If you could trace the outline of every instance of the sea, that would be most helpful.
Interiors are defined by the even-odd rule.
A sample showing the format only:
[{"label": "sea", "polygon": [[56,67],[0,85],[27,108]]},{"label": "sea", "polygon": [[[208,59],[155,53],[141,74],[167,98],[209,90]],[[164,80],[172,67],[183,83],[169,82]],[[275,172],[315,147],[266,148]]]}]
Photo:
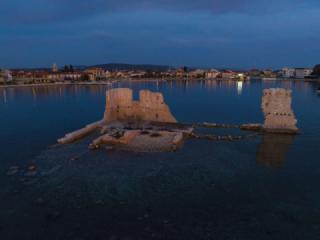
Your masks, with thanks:
[{"label": "sea", "polygon": [[[0,88],[0,239],[49,240],[76,240],[192,239],[269,240],[284,239],[320,239],[320,97],[317,83],[287,80],[267,81],[201,80],[154,81],[121,81],[106,85],[61,85]],[[106,103],[106,91],[113,88],[131,88],[134,92],[134,98],[138,100],[139,90],[146,89],[162,93],[171,112],[179,122],[231,124],[263,123],[264,119],[261,107],[262,91],[269,88],[283,88],[292,90],[292,108],[298,121],[297,125],[300,131],[298,135],[265,134],[237,141],[212,141],[201,139],[188,139],[179,151],[163,153],[140,153],[108,150],[103,148],[95,151],[89,150],[90,136],[74,143],[62,146],[57,145],[57,139],[92,122],[102,119]],[[234,129],[203,129],[199,131],[217,135],[245,135],[250,133]]]}]

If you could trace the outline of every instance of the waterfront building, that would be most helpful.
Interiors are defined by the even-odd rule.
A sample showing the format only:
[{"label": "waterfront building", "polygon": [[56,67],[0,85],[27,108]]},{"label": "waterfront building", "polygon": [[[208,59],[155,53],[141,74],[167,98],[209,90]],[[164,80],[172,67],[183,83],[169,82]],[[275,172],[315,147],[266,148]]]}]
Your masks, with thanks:
[{"label": "waterfront building", "polygon": [[[132,71],[128,72],[128,73],[131,79],[132,78],[142,78],[147,75],[147,72],[143,71]],[[150,76],[152,76],[152,73],[150,73]]]},{"label": "waterfront building", "polygon": [[0,83],[3,83],[12,82],[13,78],[12,76],[12,72],[9,70],[5,70],[1,71],[0,69]]},{"label": "waterfront building", "polygon": [[313,69],[305,68],[296,68],[295,71],[295,78],[302,78],[302,79],[311,75],[313,71]]},{"label": "waterfront building", "polygon": [[267,69],[265,70],[264,70],[261,72],[264,77],[275,77],[273,71],[271,69]]},{"label": "waterfront building", "polygon": [[[247,75],[244,73],[240,72],[236,74],[235,78],[241,81],[242,81],[247,79]],[[241,86],[242,88],[242,85]]]},{"label": "waterfront building", "polygon": [[228,79],[233,78],[235,77],[236,73],[230,70],[224,70],[222,73],[222,78]]},{"label": "waterfront building", "polygon": [[187,77],[188,73],[187,75],[187,71],[186,67],[182,67],[184,68],[180,68],[176,70],[175,75],[177,78],[182,78]]},{"label": "waterfront building", "polygon": [[112,77],[112,73],[111,72],[107,70],[105,73],[105,77],[107,78],[111,78]]},{"label": "waterfront building", "polygon": [[4,84],[5,79],[4,81],[4,75],[2,70],[0,68],[0,84]]},{"label": "waterfront building", "polygon": [[100,68],[92,68],[88,69],[84,71],[88,76],[90,81],[102,80],[106,78],[106,73],[104,69]]},{"label": "waterfront building", "polygon": [[78,71],[73,71],[75,72],[52,72],[48,74],[48,78],[49,80],[54,82],[69,81],[76,81],[81,80],[84,75],[83,73]]},{"label": "waterfront building", "polygon": [[189,72],[188,76],[191,78],[201,78],[205,77],[205,71],[201,69],[196,69],[196,70]]},{"label": "waterfront building", "polygon": [[208,71],[205,73],[205,78],[208,79],[213,79],[217,78],[220,73],[219,71],[215,69],[212,69]]},{"label": "waterfront building", "polygon": [[129,78],[130,77],[128,72],[124,71],[119,71],[115,72],[115,77],[118,78]]},{"label": "waterfront building", "polygon": [[13,81],[17,84],[27,84],[42,83],[46,83],[50,82],[50,79],[48,77],[48,72],[46,71],[25,71],[19,70],[21,71],[16,71],[12,72]]},{"label": "waterfront building", "polygon": [[311,75],[313,71],[312,69],[308,68],[283,68],[282,71],[282,76],[285,78],[293,78],[302,79]]},{"label": "waterfront building", "polygon": [[248,74],[248,78],[252,80],[258,80],[262,78],[263,76],[263,72],[261,70],[257,69],[253,69],[249,70],[247,74]]},{"label": "waterfront building", "polygon": [[161,76],[163,77],[174,78],[175,76],[175,71],[170,69],[170,70],[163,72],[161,72]]},{"label": "waterfront building", "polygon": [[261,77],[261,71],[258,69],[253,69],[249,71],[249,76],[252,77]]},{"label": "waterfront building", "polygon": [[286,67],[282,69],[282,76],[285,78],[294,78],[295,76],[295,70],[294,68],[290,68]]}]

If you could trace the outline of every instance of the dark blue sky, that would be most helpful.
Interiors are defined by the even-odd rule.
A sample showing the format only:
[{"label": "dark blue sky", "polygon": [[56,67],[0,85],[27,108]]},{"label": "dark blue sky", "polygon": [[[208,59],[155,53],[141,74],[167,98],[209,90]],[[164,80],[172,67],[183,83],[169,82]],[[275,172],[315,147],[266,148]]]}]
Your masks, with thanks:
[{"label": "dark blue sky", "polygon": [[170,0],[119,0],[115,1],[103,0],[0,0],[0,68],[49,66],[54,62],[61,66],[65,64],[84,65],[113,62],[134,63],[145,63],[212,67],[247,68],[277,68],[288,66],[310,67],[320,62],[320,0]]}]

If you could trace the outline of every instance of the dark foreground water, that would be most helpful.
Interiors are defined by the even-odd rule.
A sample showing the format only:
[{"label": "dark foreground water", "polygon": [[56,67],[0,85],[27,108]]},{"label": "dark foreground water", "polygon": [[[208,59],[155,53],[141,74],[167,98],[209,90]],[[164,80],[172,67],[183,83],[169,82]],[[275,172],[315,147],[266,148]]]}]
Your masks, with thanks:
[{"label": "dark foreground water", "polygon": [[[93,152],[86,150],[91,137],[74,144],[61,147],[53,146],[58,138],[71,131],[102,118],[105,102],[105,86],[67,86],[0,89],[0,239],[86,239],[90,240],[101,239],[258,239],[320,239],[320,97],[316,93],[317,85],[303,82],[257,82],[245,83],[210,81],[164,83],[128,83],[116,84],[112,87],[132,87],[137,95],[139,89],[150,89],[162,92],[175,117],[181,122],[200,122],[235,123],[262,122],[263,118],[260,107],[262,89],[276,86],[293,89],[293,106],[301,133],[297,136],[267,135],[250,140],[235,142],[211,142],[203,140],[189,140],[181,151],[174,153],[141,154],[101,150]],[[210,130],[216,134],[227,132],[219,130]],[[228,134],[239,134],[230,130]]]}]

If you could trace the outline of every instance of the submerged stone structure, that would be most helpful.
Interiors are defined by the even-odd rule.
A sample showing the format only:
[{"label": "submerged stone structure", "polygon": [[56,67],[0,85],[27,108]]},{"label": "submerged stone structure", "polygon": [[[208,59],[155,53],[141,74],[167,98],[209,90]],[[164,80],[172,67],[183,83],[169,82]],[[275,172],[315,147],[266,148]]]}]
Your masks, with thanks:
[{"label": "submerged stone structure", "polygon": [[100,148],[101,146],[106,145],[112,146],[115,149],[127,151],[138,152],[168,152],[177,150],[183,143],[185,139],[187,132],[182,129],[175,128],[164,130],[160,128],[155,127],[149,130],[138,129],[130,130],[123,131],[122,129],[114,130],[116,129],[108,129],[107,133],[97,138],[88,146],[92,149]]},{"label": "submerged stone structure", "polygon": [[133,101],[133,90],[125,88],[120,88],[107,91],[106,107],[103,119],[74,132],[67,134],[62,138],[57,141],[61,144],[65,144],[73,142],[82,138],[90,134],[99,132],[99,136],[94,139],[89,146],[92,150],[104,145],[109,145],[116,149],[140,152],[156,152],[175,151],[183,144],[185,137],[193,131],[192,127],[177,123],[177,121],[170,111],[169,107],[165,103],[162,93],[157,93],[142,89],[139,93],[139,101]]},{"label": "submerged stone structure", "polygon": [[294,113],[291,107],[292,99],[292,91],[287,89],[273,88],[269,89],[266,89],[263,91],[262,102],[261,106],[264,114],[265,120],[263,126],[263,130],[267,132],[280,133],[297,133],[298,129],[296,125],[297,123]]},{"label": "submerged stone structure", "polygon": [[176,123],[177,121],[171,113],[169,107],[165,104],[163,96],[161,93],[155,93],[148,90],[141,90],[139,93],[139,101],[133,101],[133,91],[127,88],[111,89],[107,93],[106,110],[104,116],[104,122],[109,123],[115,121],[142,121],[159,122]]},{"label": "submerged stone structure", "polygon": [[[172,115],[168,106],[164,101],[163,94],[146,90],[139,91],[139,101],[133,101],[133,91],[127,88],[111,89],[106,94],[106,106],[104,116],[102,120],[88,125],[81,129],[65,135],[65,136],[57,141],[61,144],[71,143],[88,135],[92,134],[90,149],[97,149],[106,145],[113,149],[142,152],[159,152],[174,151],[180,148],[187,138],[192,138],[219,141],[223,140],[228,141],[242,140],[258,136],[261,133],[269,132],[276,133],[297,133],[298,129],[296,126],[297,121],[291,108],[291,91],[284,89],[270,89],[264,90],[262,100],[262,109],[265,116],[265,120],[264,124],[250,124],[234,125],[210,123],[197,124],[199,123],[186,124],[178,123],[174,116]],[[230,136],[232,135],[221,136],[209,134],[195,133],[194,131],[196,127],[201,128],[238,128],[245,131],[255,131],[259,134],[243,136]]]}]

